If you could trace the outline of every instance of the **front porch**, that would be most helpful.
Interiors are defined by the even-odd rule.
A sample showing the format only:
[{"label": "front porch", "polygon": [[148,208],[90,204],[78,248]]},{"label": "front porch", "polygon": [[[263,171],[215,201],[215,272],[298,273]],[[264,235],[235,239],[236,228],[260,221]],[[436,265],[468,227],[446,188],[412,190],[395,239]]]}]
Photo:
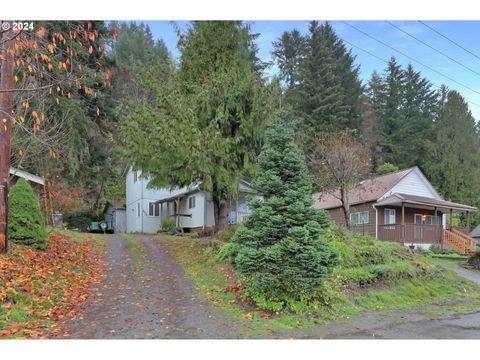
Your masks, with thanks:
[{"label": "front porch", "polygon": [[[476,250],[476,240],[468,236],[470,213],[476,211],[476,207],[431,198],[402,194],[394,194],[376,202],[373,206],[375,210],[375,222],[371,224],[360,224],[350,227],[354,233],[367,233],[381,240],[399,242],[405,244],[412,244],[424,248],[434,244],[447,247],[460,253],[470,253]],[[452,215],[459,212],[465,214],[467,227],[462,228],[453,226]]]}]

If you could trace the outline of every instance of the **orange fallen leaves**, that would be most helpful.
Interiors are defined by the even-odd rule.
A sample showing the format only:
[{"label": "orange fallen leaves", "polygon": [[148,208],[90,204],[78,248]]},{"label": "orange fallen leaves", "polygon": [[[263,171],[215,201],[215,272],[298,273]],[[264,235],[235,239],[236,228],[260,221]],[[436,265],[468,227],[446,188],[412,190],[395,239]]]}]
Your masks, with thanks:
[{"label": "orange fallen leaves", "polygon": [[18,337],[25,338],[36,338],[46,336],[49,330],[55,332],[55,323],[48,328],[47,323],[61,318],[76,315],[74,307],[82,303],[88,296],[89,286],[98,280],[104,268],[103,254],[94,242],[87,239],[81,242],[75,242],[61,234],[50,234],[47,251],[36,251],[29,248],[12,244],[9,254],[0,256],[0,305],[4,311],[0,314],[0,338]]}]

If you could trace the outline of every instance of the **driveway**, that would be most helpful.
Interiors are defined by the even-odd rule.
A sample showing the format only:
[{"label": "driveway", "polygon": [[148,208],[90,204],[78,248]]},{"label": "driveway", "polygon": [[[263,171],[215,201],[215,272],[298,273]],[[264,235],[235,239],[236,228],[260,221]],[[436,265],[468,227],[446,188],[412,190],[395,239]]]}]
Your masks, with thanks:
[{"label": "driveway", "polygon": [[131,244],[117,234],[108,236],[106,253],[107,269],[105,276],[92,291],[98,295],[90,297],[73,318],[65,319],[60,325],[60,338],[93,339],[118,338],[125,339],[143,339],[147,338],[166,339],[179,339],[188,338],[199,339],[236,337],[236,333],[233,329],[233,324],[212,306],[198,298],[196,292],[179,265],[166,253],[163,245],[149,236],[136,236],[132,241],[138,242],[137,247],[144,250],[140,258],[132,256]]},{"label": "driveway", "polygon": [[[178,264],[167,253],[164,245],[150,236],[136,235],[129,242],[118,235],[110,235],[107,239],[106,257],[107,261],[107,270],[105,275],[92,291],[93,296],[88,299],[73,318],[64,319],[60,324],[59,338],[92,339],[118,338],[123,339],[207,339],[242,338],[245,329],[240,329],[239,324],[222,313],[212,305],[198,298],[197,292]],[[353,319],[346,319],[306,329],[274,331],[259,337],[276,338],[347,339],[368,339],[377,338],[402,339],[480,339],[480,308],[465,314],[431,315],[447,313],[444,308],[457,304],[452,303],[439,306],[431,306],[420,309],[384,313],[380,312],[365,313]]]}]

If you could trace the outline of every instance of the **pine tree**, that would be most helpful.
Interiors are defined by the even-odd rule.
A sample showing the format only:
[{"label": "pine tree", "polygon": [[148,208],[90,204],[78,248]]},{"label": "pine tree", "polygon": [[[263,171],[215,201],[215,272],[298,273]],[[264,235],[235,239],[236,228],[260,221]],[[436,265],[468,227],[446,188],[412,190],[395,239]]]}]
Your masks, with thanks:
[{"label": "pine tree", "polygon": [[355,58],[335,32],[329,23],[320,24],[316,21],[311,21],[308,35],[302,36],[295,31],[285,33],[275,44],[274,56],[288,84],[285,96],[285,102],[292,110],[294,117],[298,119],[297,131],[302,137],[302,148],[307,154],[311,152],[315,145],[315,137],[322,132],[334,132],[350,128],[360,128],[361,119],[359,109],[359,105],[363,89],[359,76],[359,67],[354,64]]},{"label": "pine tree", "polygon": [[45,250],[47,243],[47,234],[44,222],[38,201],[31,187],[26,180],[20,177],[9,193],[8,228],[9,238],[12,242],[23,245],[27,245],[40,250]]},{"label": "pine tree", "polygon": [[422,166],[424,162],[424,156],[433,125],[438,116],[438,109],[439,93],[433,89],[431,83],[409,65],[404,70],[393,57],[389,62],[383,78],[374,72],[370,80],[367,93],[374,108],[377,120],[379,133],[379,144],[381,148],[381,157],[383,161],[390,162],[402,168],[416,165]]},{"label": "pine tree", "polygon": [[478,190],[480,186],[480,139],[475,120],[472,115],[464,98],[456,91],[449,91],[441,110],[441,115],[435,126],[434,140],[426,154],[427,158],[425,166],[426,174],[447,200],[474,205],[480,205]]},{"label": "pine tree", "polygon": [[297,30],[295,29],[290,32],[284,32],[280,38],[272,43],[274,50],[272,53],[273,57],[279,68],[280,72],[280,76],[287,84],[287,88],[291,89],[294,85],[298,84],[299,76],[299,69],[305,55],[306,49],[306,38]]},{"label": "pine tree", "polygon": [[267,131],[265,144],[258,159],[259,167],[253,186],[262,195],[263,199],[255,198],[249,202],[252,212],[246,222],[240,226],[232,239],[230,258],[236,271],[245,277],[248,290],[255,300],[261,303],[267,301],[285,304],[313,294],[320,289],[331,268],[336,262],[336,254],[329,245],[321,239],[324,229],[330,225],[326,213],[312,208],[312,186],[302,152],[293,142],[293,130],[283,121],[278,121]]}]

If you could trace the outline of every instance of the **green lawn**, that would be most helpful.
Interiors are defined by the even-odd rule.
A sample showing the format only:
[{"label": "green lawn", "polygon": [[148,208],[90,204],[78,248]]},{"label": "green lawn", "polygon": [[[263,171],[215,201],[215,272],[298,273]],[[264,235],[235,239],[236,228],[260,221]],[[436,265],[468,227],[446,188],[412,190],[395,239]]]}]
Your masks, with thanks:
[{"label": "green lawn", "polygon": [[[252,336],[274,330],[308,327],[317,324],[322,324],[335,319],[353,317],[367,310],[388,311],[420,307],[424,305],[444,302],[456,299],[466,299],[471,303],[480,301],[480,287],[459,277],[453,273],[436,266],[436,260],[431,262],[420,258],[412,260],[397,259],[385,265],[379,264],[375,267],[339,268],[334,271],[331,281],[326,283],[326,300],[324,304],[319,304],[300,313],[289,313],[283,312],[275,313],[263,311],[237,297],[239,282],[230,266],[224,262],[219,260],[217,255],[220,244],[217,240],[209,238],[197,239],[176,236],[158,235],[157,239],[168,246],[170,252],[182,266],[202,296],[210,301],[239,322],[244,327],[246,335]],[[388,268],[389,274],[395,274],[396,276],[365,287],[351,286],[335,279],[344,280],[347,272],[357,275],[358,269],[368,268],[372,272],[378,271],[381,266]],[[424,276],[397,275],[410,270],[413,265],[418,266],[417,261],[430,271]],[[386,243],[385,249],[393,248],[392,253],[400,251],[394,246]]]}]

